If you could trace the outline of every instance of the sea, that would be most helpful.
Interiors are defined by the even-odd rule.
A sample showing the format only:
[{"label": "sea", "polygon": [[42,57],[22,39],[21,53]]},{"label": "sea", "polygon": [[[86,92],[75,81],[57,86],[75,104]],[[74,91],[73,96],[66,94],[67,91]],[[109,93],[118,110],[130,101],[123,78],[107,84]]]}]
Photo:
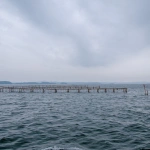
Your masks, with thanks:
[{"label": "sea", "polygon": [[[100,87],[127,87],[129,92],[117,91],[114,94],[111,90],[106,93],[102,91],[98,93],[92,90],[89,94],[86,90],[79,93],[76,91],[71,91],[68,93],[64,91],[56,92],[58,93],[48,92],[43,93],[41,92],[36,93],[0,92],[0,150],[73,150],[146,150],[150,149],[150,96],[144,94],[143,84],[104,84]],[[149,85],[147,85],[148,90]]]}]

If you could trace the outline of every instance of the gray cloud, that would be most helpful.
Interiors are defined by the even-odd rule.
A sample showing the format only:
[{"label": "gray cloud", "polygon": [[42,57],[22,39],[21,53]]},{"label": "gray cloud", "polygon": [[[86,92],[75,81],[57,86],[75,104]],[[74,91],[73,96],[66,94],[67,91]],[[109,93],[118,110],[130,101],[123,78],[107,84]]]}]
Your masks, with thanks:
[{"label": "gray cloud", "polygon": [[[145,49],[149,49],[149,37],[150,33],[149,29],[150,21],[150,12],[149,8],[150,1],[148,0],[140,1],[142,0],[126,0],[122,1],[118,0],[107,0],[103,1],[95,0],[64,0],[66,1],[58,0],[15,0],[11,1],[11,0],[6,1],[2,0],[0,7],[3,15],[0,15],[1,24],[0,29],[1,34],[0,39],[0,48],[5,50],[8,52],[2,52],[2,56],[9,57],[5,54],[11,53],[10,58],[16,58],[16,63],[13,61],[15,67],[18,62],[21,62],[25,59],[34,66],[25,64],[25,68],[30,70],[38,64],[40,66],[39,70],[47,72],[48,67],[54,73],[54,77],[56,73],[61,67],[65,70],[79,70],[80,73],[82,68],[87,74],[95,68],[98,68],[102,70],[106,73],[113,74],[114,67],[120,67],[116,64],[127,64],[129,73],[133,68],[129,66],[128,62],[132,59],[137,60],[136,55],[139,59],[139,53],[144,60],[145,53]],[[18,51],[24,55],[16,57],[15,55]],[[7,63],[3,63],[5,70],[8,66]],[[18,64],[16,69],[19,73],[20,66]],[[9,48],[13,49],[14,53],[9,50]],[[17,57],[23,57],[21,60]],[[146,74],[150,74],[145,70]],[[65,72],[63,76],[67,76]],[[111,73],[107,70],[113,71]],[[97,76],[101,74],[97,73]],[[148,50],[146,51],[149,55]],[[137,67],[135,63],[135,68]]]},{"label": "gray cloud", "polygon": [[[51,1],[43,0],[45,1],[35,0],[29,1],[23,0],[19,1],[15,1],[11,1],[20,11],[23,17],[32,22],[35,26],[48,33],[57,36],[66,36],[71,39],[75,43],[76,47],[77,55],[75,60],[79,58],[80,65],[87,66],[89,61],[90,61],[89,65],[101,65],[102,61],[98,62],[97,53],[93,51],[100,51],[99,58],[103,59],[103,62],[106,63],[110,60],[114,61],[115,58],[113,58],[118,52],[122,51],[125,55],[127,51],[136,51],[144,47],[146,43],[144,36],[145,28],[145,23],[148,28],[149,22],[149,10],[148,5],[150,2],[146,0],[143,2],[135,0],[131,2],[127,1],[122,2],[117,0],[113,1],[108,0],[104,1],[94,1],[94,2],[90,0],[86,1]],[[94,38],[94,44],[101,45],[96,49],[94,48],[92,42]],[[107,55],[111,55],[110,59],[104,59]],[[78,25],[78,16],[81,21]],[[136,23],[137,28],[134,27]],[[106,54],[107,51],[110,54]],[[91,59],[89,59],[89,54],[90,56]]]}]

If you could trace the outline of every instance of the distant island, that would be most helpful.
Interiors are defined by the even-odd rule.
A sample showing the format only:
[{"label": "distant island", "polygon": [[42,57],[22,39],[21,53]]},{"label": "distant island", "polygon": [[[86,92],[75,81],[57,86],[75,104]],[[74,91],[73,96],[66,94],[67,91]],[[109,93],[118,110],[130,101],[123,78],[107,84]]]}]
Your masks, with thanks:
[{"label": "distant island", "polygon": [[0,81],[0,84],[12,84],[12,82],[8,81]]},{"label": "distant island", "polygon": [[12,83],[15,84],[57,84],[54,82],[15,82],[17,83]]},{"label": "distant island", "polygon": [[0,84],[58,84],[55,82],[16,82],[4,81],[0,81]]}]

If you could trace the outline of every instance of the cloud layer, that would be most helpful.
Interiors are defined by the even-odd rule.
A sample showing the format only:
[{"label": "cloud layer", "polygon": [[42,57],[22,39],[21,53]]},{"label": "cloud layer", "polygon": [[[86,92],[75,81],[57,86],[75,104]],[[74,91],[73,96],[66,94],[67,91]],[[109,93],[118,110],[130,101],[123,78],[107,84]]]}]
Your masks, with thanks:
[{"label": "cloud layer", "polygon": [[41,81],[45,80],[50,81],[113,81],[117,82],[126,81],[150,81],[150,63],[149,59],[150,53],[150,33],[149,29],[150,23],[150,8],[149,10],[150,0],[126,0],[122,1],[118,0],[107,0],[103,1],[95,0],[94,1],[90,0],[37,0],[0,0],[0,75],[1,73],[0,80],[23,81]]}]

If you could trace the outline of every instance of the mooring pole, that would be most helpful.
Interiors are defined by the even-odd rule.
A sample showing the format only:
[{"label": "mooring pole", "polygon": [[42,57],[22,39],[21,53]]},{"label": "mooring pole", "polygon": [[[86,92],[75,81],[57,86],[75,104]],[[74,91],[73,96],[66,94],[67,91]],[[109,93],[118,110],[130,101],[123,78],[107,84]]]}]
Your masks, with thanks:
[{"label": "mooring pole", "polygon": [[148,95],[148,89],[146,92],[146,95]]},{"label": "mooring pole", "polygon": [[145,95],[148,95],[148,90],[146,90],[146,87],[144,83],[143,85],[145,93]]},{"label": "mooring pole", "polygon": [[115,89],[113,87],[113,93],[115,93]]}]

